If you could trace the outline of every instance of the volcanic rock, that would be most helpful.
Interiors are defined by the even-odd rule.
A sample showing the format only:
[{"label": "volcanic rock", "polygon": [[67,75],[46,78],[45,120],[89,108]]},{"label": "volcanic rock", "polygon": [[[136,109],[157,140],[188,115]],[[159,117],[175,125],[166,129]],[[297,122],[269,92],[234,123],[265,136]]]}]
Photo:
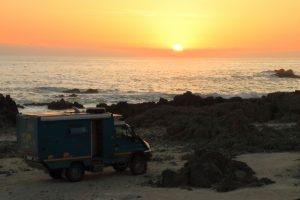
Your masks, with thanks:
[{"label": "volcanic rock", "polygon": [[3,126],[15,124],[16,120],[16,115],[18,114],[18,110],[16,102],[8,95],[7,95],[4,97],[1,93],[0,95],[0,127],[4,127]]},{"label": "volcanic rock", "polygon": [[295,75],[293,71],[294,70],[288,69],[290,70],[278,69],[280,70],[275,70],[275,75],[280,78],[300,78],[300,77],[299,75]]},{"label": "volcanic rock", "polygon": [[48,109],[54,110],[58,110],[71,109],[74,107],[80,108],[84,108],[82,104],[80,104],[77,102],[72,103],[64,100],[64,99],[59,100],[61,101],[54,101],[48,104]]},{"label": "volcanic rock", "polygon": [[87,90],[82,92],[82,93],[89,94],[98,93],[98,90],[96,89],[87,89]]},{"label": "volcanic rock", "polygon": [[79,89],[75,88],[73,89],[71,89],[63,91],[65,93],[81,93],[81,91]]},{"label": "volcanic rock", "polygon": [[267,178],[258,179],[255,175],[254,171],[245,163],[240,161],[233,160],[224,156],[220,153],[216,152],[211,152],[204,150],[195,151],[194,156],[185,163],[184,167],[177,171],[170,170],[168,169],[163,171],[161,175],[161,179],[158,185],[164,187],[178,187],[187,186],[207,188],[213,188],[220,192],[225,192],[233,190],[244,187],[262,186],[263,185],[274,183],[273,181]]}]

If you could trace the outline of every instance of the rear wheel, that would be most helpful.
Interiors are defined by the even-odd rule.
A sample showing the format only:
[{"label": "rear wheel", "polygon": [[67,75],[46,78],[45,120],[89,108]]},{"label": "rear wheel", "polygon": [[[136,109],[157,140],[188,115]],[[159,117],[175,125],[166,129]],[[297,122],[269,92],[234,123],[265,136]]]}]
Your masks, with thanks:
[{"label": "rear wheel", "polygon": [[135,175],[140,175],[146,173],[147,169],[147,161],[144,155],[140,154],[136,155],[132,158],[131,164],[130,162],[130,169],[132,174]]},{"label": "rear wheel", "polygon": [[72,182],[76,182],[82,180],[84,175],[84,168],[82,164],[80,163],[72,163],[70,167],[67,169],[66,170],[66,174],[65,174],[67,179]]},{"label": "rear wheel", "polygon": [[50,170],[49,172],[49,176],[54,179],[58,179],[62,178],[62,174],[63,170],[61,169],[58,169],[54,170]]}]

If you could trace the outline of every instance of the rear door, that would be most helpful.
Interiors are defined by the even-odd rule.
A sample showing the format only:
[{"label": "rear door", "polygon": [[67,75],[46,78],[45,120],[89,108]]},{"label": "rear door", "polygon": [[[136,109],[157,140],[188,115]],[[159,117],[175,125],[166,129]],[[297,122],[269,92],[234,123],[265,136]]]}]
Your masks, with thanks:
[{"label": "rear door", "polygon": [[25,155],[31,159],[38,156],[38,152],[37,133],[38,119],[37,117],[22,115],[18,115],[17,118],[17,130],[16,128],[17,136],[17,143],[18,149],[21,153]]}]

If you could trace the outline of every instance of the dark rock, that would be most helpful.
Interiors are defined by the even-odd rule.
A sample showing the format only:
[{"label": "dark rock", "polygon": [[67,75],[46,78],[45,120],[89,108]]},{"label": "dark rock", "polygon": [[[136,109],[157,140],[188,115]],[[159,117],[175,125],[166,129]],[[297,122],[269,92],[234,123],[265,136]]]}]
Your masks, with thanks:
[{"label": "dark rock", "polygon": [[187,184],[187,177],[184,175],[175,171],[168,169],[167,169],[163,171],[162,174],[161,186],[166,187],[175,187],[182,186]]},{"label": "dark rock", "polygon": [[259,178],[259,182],[263,185],[266,185],[276,183],[276,182],[268,178],[264,177],[260,179]]},{"label": "dark rock", "polygon": [[19,156],[19,154],[17,150],[17,145],[15,141],[0,141],[0,159],[3,158],[14,157]]},{"label": "dark rock", "polygon": [[74,107],[82,109],[83,108],[85,107],[81,104],[77,102],[74,102],[73,105]]},{"label": "dark rock", "polygon": [[74,107],[80,108],[84,108],[82,104],[80,104],[77,102],[72,103],[64,100],[64,99],[59,100],[61,101],[54,101],[48,104],[48,109],[54,110],[58,110],[71,109]]},{"label": "dark rock", "polygon": [[69,97],[77,97],[79,95],[77,95],[73,93],[74,94],[69,95]]},{"label": "dark rock", "polygon": [[188,165],[190,166],[187,166],[189,170],[189,182],[190,186],[198,187],[202,187],[207,188],[212,187],[212,185],[218,182],[223,179],[223,174],[221,170],[213,163],[208,162],[202,163],[198,162],[194,162],[191,164]]},{"label": "dark rock", "polygon": [[4,97],[1,93],[0,95],[0,127],[12,125],[16,123],[16,115],[18,114],[18,110],[16,102],[8,95],[7,95]]},{"label": "dark rock", "polygon": [[169,103],[168,100],[161,97],[158,102],[157,104],[160,105],[168,104]]},{"label": "dark rock", "polygon": [[17,104],[17,108],[24,109],[25,107],[23,105]]},{"label": "dark rock", "polygon": [[49,103],[25,103],[24,106],[48,106]]},{"label": "dark rock", "polygon": [[63,91],[65,93],[81,93],[81,91],[79,89],[75,88],[73,89],[71,89]]},{"label": "dark rock", "polygon": [[293,71],[294,70],[288,69],[290,70],[278,69],[280,70],[275,70],[275,75],[280,78],[300,78],[300,77],[299,75],[295,75]]},{"label": "dark rock", "polygon": [[103,108],[107,108],[108,107],[106,103],[100,103],[96,105],[96,107]]},{"label": "dark rock", "polygon": [[239,188],[240,186],[240,184],[236,181],[230,177],[225,177],[225,178],[221,180],[218,184],[216,184],[214,188],[215,188],[217,192],[226,192],[234,190]]},{"label": "dark rock", "polygon": [[267,178],[258,179],[258,178],[254,176],[254,172],[246,163],[239,161],[233,160],[224,156],[220,153],[216,152],[211,152],[204,150],[195,151],[194,156],[188,160],[184,167],[177,171],[168,170],[164,170],[161,177],[162,177],[160,184],[160,186],[167,187],[176,187],[189,186],[196,187],[209,188],[213,187],[219,192],[225,192],[237,189],[243,187],[263,186],[264,185],[273,183],[273,181]]},{"label": "dark rock", "polygon": [[188,91],[187,92],[181,95],[176,95],[173,100],[173,101],[169,102],[173,105],[178,106],[192,106],[201,105],[203,104],[203,100],[202,97],[192,94],[192,92]]},{"label": "dark rock", "polygon": [[56,110],[71,109],[73,106],[73,104],[69,102],[64,100],[64,99],[59,100],[61,101],[56,101],[56,102],[54,101],[48,104],[48,109]]},{"label": "dark rock", "polygon": [[96,89],[87,89],[87,90],[82,92],[82,93],[89,94],[98,93],[98,90]]}]

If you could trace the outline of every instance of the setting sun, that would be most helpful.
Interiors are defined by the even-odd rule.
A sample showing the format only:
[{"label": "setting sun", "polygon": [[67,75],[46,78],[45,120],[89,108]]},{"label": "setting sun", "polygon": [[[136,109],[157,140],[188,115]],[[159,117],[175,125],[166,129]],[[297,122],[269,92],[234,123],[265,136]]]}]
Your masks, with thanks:
[{"label": "setting sun", "polygon": [[179,52],[183,51],[184,49],[182,45],[180,44],[174,44],[172,48],[173,48],[174,51]]}]

